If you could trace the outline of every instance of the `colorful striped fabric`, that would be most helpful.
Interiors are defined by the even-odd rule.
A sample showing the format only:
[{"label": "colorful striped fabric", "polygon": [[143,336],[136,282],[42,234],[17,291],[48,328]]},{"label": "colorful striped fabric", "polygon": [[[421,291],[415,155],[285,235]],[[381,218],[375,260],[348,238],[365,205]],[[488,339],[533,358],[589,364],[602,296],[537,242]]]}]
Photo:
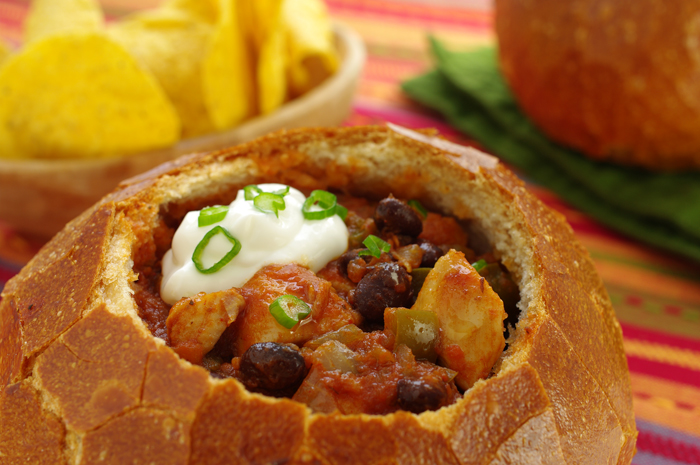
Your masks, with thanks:
[{"label": "colorful striped fabric", "polygon": [[[564,203],[545,189],[529,185],[540,199],[566,216],[581,241],[589,250],[606,285],[624,332],[624,341],[629,363],[639,435],[634,465],[667,464],[700,464],[700,269],[698,265],[638,243],[606,229]],[[409,127],[435,127],[448,137],[461,143],[471,143],[431,113],[410,102],[399,90],[399,82],[428,69],[431,65],[427,50],[426,34],[430,32],[455,49],[493,43],[491,2],[484,0],[326,0],[334,19],[353,28],[366,40],[368,60],[348,125],[392,122]],[[0,286],[16,272],[41,244],[17,234],[0,223]],[[20,25],[28,2],[23,0],[0,0],[0,36],[18,45],[21,35]],[[135,9],[155,5],[158,0],[102,0],[108,17],[117,17]]]}]

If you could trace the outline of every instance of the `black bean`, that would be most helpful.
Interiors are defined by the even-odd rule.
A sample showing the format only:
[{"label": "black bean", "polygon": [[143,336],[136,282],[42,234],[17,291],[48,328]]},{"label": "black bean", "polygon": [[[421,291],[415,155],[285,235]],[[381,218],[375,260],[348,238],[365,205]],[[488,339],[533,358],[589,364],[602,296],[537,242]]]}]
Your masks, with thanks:
[{"label": "black bean", "polygon": [[398,405],[401,409],[415,413],[419,413],[429,410],[436,410],[446,403],[448,393],[445,385],[441,383],[434,385],[419,379],[407,379],[403,378],[398,381],[397,386],[397,401]]},{"label": "black bean", "polygon": [[243,354],[240,364],[240,370],[242,374],[242,382],[251,390],[261,389],[275,391],[285,389],[300,382],[306,374],[306,367],[304,359],[299,351],[289,346],[272,342],[262,342],[254,344]]},{"label": "black bean", "polygon": [[354,293],[354,304],[357,310],[367,319],[371,321],[381,321],[386,307],[406,307],[410,301],[412,292],[410,275],[405,268],[394,262],[384,262],[376,265],[374,269],[365,275],[359,282]]},{"label": "black bean", "polygon": [[421,218],[417,212],[405,203],[393,197],[388,197],[379,202],[375,211],[374,219],[376,224],[379,229],[386,233],[393,233],[399,235],[406,235],[414,238],[421,234],[423,226]]},{"label": "black bean", "polygon": [[431,242],[424,240],[420,240],[419,243],[420,248],[424,251],[420,267],[426,267],[430,268],[434,266],[438,259],[444,255],[443,250],[439,247]]}]

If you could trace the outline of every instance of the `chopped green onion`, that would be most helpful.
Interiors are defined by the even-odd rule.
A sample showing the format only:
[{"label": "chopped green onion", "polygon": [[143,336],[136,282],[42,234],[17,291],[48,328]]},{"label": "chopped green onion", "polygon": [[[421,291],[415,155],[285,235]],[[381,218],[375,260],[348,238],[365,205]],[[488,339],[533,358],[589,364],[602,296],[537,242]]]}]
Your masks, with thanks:
[{"label": "chopped green onion", "polygon": [[472,264],[472,267],[478,272],[488,265],[488,263],[483,259],[481,259],[476,262]]},{"label": "chopped green onion", "polygon": [[428,212],[422,204],[417,200],[410,200],[407,202],[409,206],[415,209],[424,219],[427,218]]},{"label": "chopped green onion", "polygon": [[244,192],[245,200],[253,200],[256,196],[264,192],[256,185],[249,185],[245,187],[244,188]]},{"label": "chopped green onion", "polygon": [[387,253],[390,251],[390,245],[378,237],[373,235],[369,235],[362,243],[367,247],[367,250],[360,250],[357,254],[361,256],[364,255],[370,255],[375,257],[379,259],[383,251]]},{"label": "chopped green onion", "polygon": [[348,213],[348,209],[343,206],[339,204],[336,204],[336,210],[335,212],[344,222],[347,217]]},{"label": "chopped green onion", "polygon": [[278,190],[273,192],[274,194],[282,196],[286,196],[289,192],[290,191],[290,187],[289,186],[285,186],[285,188],[281,189]]},{"label": "chopped green onion", "polygon": [[[232,260],[241,250],[241,243],[237,239],[233,237],[229,231],[221,226],[216,226],[205,234],[203,238],[196,247],[193,253],[192,258],[196,268],[200,272],[204,274],[210,274],[218,271]],[[209,268],[205,268],[201,260],[205,249],[212,237],[219,233],[223,234],[232,244],[231,250],[221,259]]]},{"label": "chopped green onion", "polygon": [[285,199],[281,196],[276,194],[263,192],[257,196],[254,200],[254,206],[264,213],[274,213],[279,218],[279,211],[285,210],[286,206]]},{"label": "chopped green onion", "polygon": [[[311,194],[305,201],[303,205],[302,210],[305,219],[314,220],[318,220],[330,217],[336,213],[337,199],[335,195],[329,192],[321,190],[314,190]],[[310,210],[315,205],[319,206],[321,210]]]},{"label": "chopped green onion", "polygon": [[307,317],[311,314],[311,310],[310,306],[296,296],[290,295],[283,295],[272,302],[269,307],[269,311],[276,320],[279,323],[286,328],[289,329],[293,328],[299,321]]},{"label": "chopped green onion", "polygon": [[212,207],[208,207],[201,210],[198,219],[198,226],[201,227],[210,225],[219,222],[224,219],[229,209],[229,206],[214,206]]}]

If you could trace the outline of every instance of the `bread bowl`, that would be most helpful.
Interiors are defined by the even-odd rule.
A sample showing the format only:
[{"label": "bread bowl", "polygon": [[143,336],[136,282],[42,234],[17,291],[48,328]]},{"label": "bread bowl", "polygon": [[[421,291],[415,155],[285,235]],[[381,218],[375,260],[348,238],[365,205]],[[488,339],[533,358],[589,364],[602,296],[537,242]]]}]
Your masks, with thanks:
[{"label": "bread bowl", "polygon": [[700,7],[694,0],[681,0],[668,4],[652,0],[629,2],[609,2],[602,0],[589,0],[583,3],[550,1],[496,0],[495,11],[501,69],[523,111],[553,140],[575,148],[594,159],[658,170],[700,169],[700,87],[698,77],[700,65],[697,43],[700,34],[697,19]]},{"label": "bread bowl", "polygon": [[[4,289],[0,310],[0,375],[4,388],[0,402],[0,451],[12,463],[295,463],[631,463],[636,440],[627,367],[619,327],[605,290],[589,257],[561,216],[543,207],[497,159],[430,135],[393,126],[298,130],[276,133],[230,149],[186,156],[127,181],[64,228]],[[185,361],[149,331],[139,314],[132,287],[137,278],[133,266],[163,254],[156,246],[163,223],[182,218],[186,211],[229,200],[244,186],[267,181],[283,182],[303,190],[331,188],[358,196],[380,198],[388,194],[420,200],[427,208],[467,220],[486,235],[494,252],[511,273],[520,291],[520,317],[489,377],[476,382],[454,404],[418,415],[399,410],[385,415],[317,413],[299,402],[249,392],[236,379],[216,379],[203,368]]]}]

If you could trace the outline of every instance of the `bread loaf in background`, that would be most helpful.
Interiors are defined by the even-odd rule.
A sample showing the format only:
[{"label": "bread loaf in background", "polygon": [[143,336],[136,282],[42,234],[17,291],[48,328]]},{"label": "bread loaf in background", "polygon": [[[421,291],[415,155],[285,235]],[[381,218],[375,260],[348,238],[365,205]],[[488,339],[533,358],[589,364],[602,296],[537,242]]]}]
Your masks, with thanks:
[{"label": "bread loaf in background", "polygon": [[[495,158],[432,136],[396,127],[356,127],[280,132],[237,147],[184,157],[128,181],[68,225],[4,288],[0,309],[0,451],[2,463],[58,464],[62,463],[251,464],[473,464],[630,464],[635,450],[636,435],[628,373],[621,332],[605,289],[589,257],[562,216],[546,208]],[[377,198],[390,194],[420,200],[426,207],[464,219],[469,217],[482,229],[520,287],[521,318],[490,378],[476,382],[455,405],[417,415],[401,411],[383,416],[313,414],[304,404],[250,393],[235,379],[213,379],[206,370],[181,359],[160,339],[153,337],[138,315],[130,283],[136,279],[132,266],[155,247],[153,236],[165,213],[180,217],[187,210],[231,198],[245,185],[275,181],[303,189],[334,188],[356,195]]]},{"label": "bread loaf in background", "polygon": [[694,0],[639,0],[631,1],[585,0],[566,1],[550,0],[495,0],[496,22],[501,69],[521,108],[551,139],[579,150],[594,159],[645,167],[652,170],[700,169],[700,3]]}]

